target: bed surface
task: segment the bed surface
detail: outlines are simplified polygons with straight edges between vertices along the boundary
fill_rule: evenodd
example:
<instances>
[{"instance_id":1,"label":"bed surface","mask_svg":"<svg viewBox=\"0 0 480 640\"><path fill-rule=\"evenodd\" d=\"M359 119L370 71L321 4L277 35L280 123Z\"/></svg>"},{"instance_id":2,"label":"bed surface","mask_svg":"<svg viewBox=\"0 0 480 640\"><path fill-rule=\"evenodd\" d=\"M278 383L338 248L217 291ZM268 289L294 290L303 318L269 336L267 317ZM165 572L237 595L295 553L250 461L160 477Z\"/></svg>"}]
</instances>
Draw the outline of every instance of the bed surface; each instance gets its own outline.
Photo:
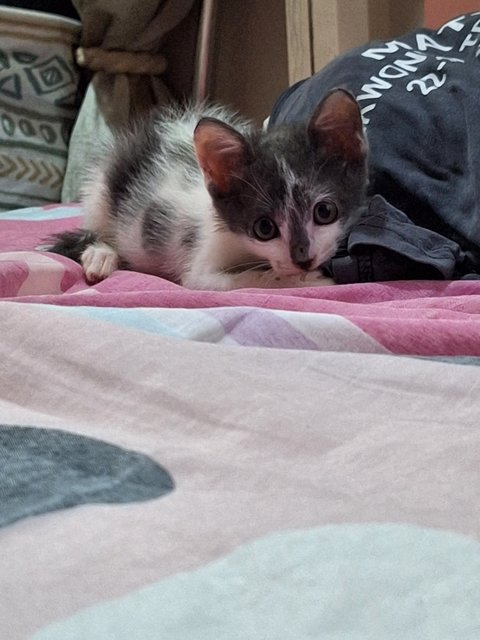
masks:
<instances>
[{"instance_id":1,"label":"bed surface","mask_svg":"<svg viewBox=\"0 0 480 640\"><path fill-rule=\"evenodd\" d=\"M280 291L192 292L155 277L122 271L89 288L78 265L62 257L32 251L47 234L77 226L81 209L74 205L15 211L0 218L0 405L2 426L0 430L0 637L10 639L243 639L476 639L480 636L480 529L479 492L480 280L372 283Z\"/></svg>"}]
</instances>

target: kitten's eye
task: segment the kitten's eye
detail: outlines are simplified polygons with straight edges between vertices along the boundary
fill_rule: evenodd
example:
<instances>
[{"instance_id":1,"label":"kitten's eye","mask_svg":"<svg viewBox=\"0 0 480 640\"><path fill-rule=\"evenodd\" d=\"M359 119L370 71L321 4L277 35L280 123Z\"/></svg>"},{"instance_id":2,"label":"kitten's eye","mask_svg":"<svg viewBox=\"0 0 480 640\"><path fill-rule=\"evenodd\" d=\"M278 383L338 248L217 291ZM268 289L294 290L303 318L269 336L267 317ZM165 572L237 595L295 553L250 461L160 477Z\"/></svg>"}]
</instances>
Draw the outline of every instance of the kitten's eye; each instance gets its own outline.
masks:
<instances>
[{"instance_id":1,"label":"kitten's eye","mask_svg":"<svg viewBox=\"0 0 480 640\"><path fill-rule=\"evenodd\" d=\"M268 241L273 239L279 235L278 229L276 225L270 218L266 217L262 217L257 220L252 228L257 239L264 241Z\"/></svg>"},{"instance_id":2,"label":"kitten's eye","mask_svg":"<svg viewBox=\"0 0 480 640\"><path fill-rule=\"evenodd\" d=\"M338 209L335 203L328 201L323 201L315 204L313 212L313 216L315 224L320 225L324 225L333 223L338 217Z\"/></svg>"}]
</instances>

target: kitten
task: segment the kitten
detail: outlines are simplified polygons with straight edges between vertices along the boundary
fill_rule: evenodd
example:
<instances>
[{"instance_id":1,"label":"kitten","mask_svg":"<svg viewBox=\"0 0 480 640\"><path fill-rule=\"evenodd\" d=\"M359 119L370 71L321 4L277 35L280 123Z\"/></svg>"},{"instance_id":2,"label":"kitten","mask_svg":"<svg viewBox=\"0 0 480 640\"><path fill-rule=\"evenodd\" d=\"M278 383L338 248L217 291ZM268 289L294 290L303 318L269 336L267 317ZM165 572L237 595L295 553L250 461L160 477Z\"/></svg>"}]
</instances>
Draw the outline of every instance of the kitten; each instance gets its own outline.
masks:
<instances>
[{"instance_id":1,"label":"kitten","mask_svg":"<svg viewBox=\"0 0 480 640\"><path fill-rule=\"evenodd\" d=\"M157 111L149 120L138 124L131 132L119 135L87 185L83 201L85 216L84 229L60 234L49 250L66 255L82 263L89 283L108 277L118 266L161 276L192 289L228 290L243 287L280 287L311 286L332 283L321 273L320 266L335 253L339 242L357 219L364 203L367 179L366 157L367 149L358 104L348 92L338 89L328 94L316 108L308 124L277 128L260 132L220 107L180 110L170 109Z\"/></svg>"}]
</instances>

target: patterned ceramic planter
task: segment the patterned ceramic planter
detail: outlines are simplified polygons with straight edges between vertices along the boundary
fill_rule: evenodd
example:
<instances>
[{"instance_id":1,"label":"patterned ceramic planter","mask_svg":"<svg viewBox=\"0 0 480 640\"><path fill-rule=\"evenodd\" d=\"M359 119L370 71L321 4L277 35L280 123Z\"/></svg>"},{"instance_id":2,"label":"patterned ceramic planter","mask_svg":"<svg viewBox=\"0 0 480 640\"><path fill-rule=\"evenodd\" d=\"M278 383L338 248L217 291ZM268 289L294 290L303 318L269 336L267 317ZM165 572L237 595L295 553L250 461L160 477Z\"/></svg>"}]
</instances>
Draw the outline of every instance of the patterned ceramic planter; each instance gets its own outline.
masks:
<instances>
[{"instance_id":1,"label":"patterned ceramic planter","mask_svg":"<svg viewBox=\"0 0 480 640\"><path fill-rule=\"evenodd\" d=\"M67 157L69 136L78 110L78 95L79 73L74 62L74 48L79 39L81 26L77 21L44 13L0 7L0 210L4 210L59 201Z\"/></svg>"}]
</instances>

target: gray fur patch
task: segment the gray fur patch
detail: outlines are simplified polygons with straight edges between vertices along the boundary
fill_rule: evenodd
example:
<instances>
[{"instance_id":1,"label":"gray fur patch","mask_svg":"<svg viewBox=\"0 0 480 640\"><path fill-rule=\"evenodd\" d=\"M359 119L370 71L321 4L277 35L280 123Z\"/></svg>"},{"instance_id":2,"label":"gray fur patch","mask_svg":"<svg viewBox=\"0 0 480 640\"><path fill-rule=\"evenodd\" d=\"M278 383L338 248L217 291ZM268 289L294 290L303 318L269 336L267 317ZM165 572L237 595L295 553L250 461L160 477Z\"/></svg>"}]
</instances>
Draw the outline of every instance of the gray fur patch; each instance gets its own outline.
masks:
<instances>
[{"instance_id":1,"label":"gray fur patch","mask_svg":"<svg viewBox=\"0 0 480 640\"><path fill-rule=\"evenodd\" d=\"M189 248L193 247L197 240L198 235L196 230L192 228L192 229L187 230L182 237L181 244L182 242L182 246Z\"/></svg>"},{"instance_id":2,"label":"gray fur patch","mask_svg":"<svg viewBox=\"0 0 480 640\"><path fill-rule=\"evenodd\" d=\"M174 208L169 203L164 202L152 204L145 210L142 225L142 246L147 253L156 253L160 247L168 241L171 235L172 225L176 213Z\"/></svg>"}]
</instances>

